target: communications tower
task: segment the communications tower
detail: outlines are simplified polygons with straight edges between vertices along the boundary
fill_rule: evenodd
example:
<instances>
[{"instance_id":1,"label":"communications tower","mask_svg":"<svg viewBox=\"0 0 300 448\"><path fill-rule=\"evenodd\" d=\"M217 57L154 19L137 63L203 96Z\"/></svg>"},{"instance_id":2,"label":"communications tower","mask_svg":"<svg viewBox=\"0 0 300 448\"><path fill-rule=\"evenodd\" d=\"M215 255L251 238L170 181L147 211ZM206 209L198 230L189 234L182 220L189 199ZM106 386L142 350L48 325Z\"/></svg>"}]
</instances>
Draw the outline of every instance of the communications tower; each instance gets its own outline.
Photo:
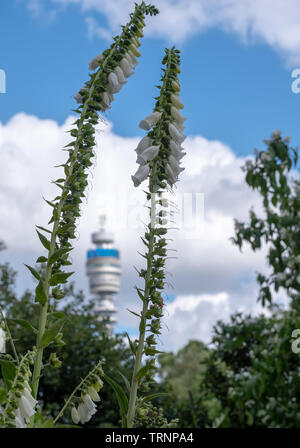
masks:
<instances>
[{"instance_id":1,"label":"communications tower","mask_svg":"<svg viewBox=\"0 0 300 448\"><path fill-rule=\"evenodd\" d=\"M92 241L97 247L87 251L87 261L86 265L89 282L90 291L95 301L95 306L94 310L99 320L108 319L107 327L111 335L113 326L116 322L115 314L117 310L114 303L114 296L119 292L120 286L120 258L119 251L113 248L114 239L112 233L106 231L105 226L106 218L103 214L100 218L100 228L98 232L92 233L91 237Z\"/></svg>"}]
</instances>

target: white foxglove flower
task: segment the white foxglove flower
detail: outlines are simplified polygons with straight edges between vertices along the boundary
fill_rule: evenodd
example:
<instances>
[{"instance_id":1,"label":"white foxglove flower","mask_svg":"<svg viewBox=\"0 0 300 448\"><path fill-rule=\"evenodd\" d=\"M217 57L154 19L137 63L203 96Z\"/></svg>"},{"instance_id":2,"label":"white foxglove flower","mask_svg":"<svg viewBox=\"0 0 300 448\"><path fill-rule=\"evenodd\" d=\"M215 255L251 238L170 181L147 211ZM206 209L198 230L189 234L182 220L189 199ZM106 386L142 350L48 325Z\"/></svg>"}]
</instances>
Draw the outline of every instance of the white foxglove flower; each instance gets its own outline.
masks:
<instances>
[{"instance_id":1,"label":"white foxglove flower","mask_svg":"<svg viewBox=\"0 0 300 448\"><path fill-rule=\"evenodd\" d=\"M93 386L91 386L88 388L88 392L92 400L96 402L100 401L100 398L96 390Z\"/></svg>"},{"instance_id":2,"label":"white foxglove flower","mask_svg":"<svg viewBox=\"0 0 300 448\"><path fill-rule=\"evenodd\" d=\"M72 421L76 424L78 424L80 420L80 417L78 412L75 406L73 406L71 412Z\"/></svg>"},{"instance_id":3,"label":"white foxglove flower","mask_svg":"<svg viewBox=\"0 0 300 448\"><path fill-rule=\"evenodd\" d=\"M0 329L0 353L6 353L5 335L5 331L1 328Z\"/></svg>"},{"instance_id":4,"label":"white foxglove flower","mask_svg":"<svg viewBox=\"0 0 300 448\"><path fill-rule=\"evenodd\" d=\"M92 71L96 70L96 69L99 65L100 61L103 59L103 55L101 54L98 55L89 62L89 70Z\"/></svg>"},{"instance_id":5,"label":"white foxglove flower","mask_svg":"<svg viewBox=\"0 0 300 448\"><path fill-rule=\"evenodd\" d=\"M182 124L186 119L186 117L185 117L180 113L176 107L172 106L171 107L171 114L176 121L177 122L181 123Z\"/></svg>"},{"instance_id":6,"label":"white foxglove flower","mask_svg":"<svg viewBox=\"0 0 300 448\"><path fill-rule=\"evenodd\" d=\"M123 58L120 63L120 66L123 71L124 75L127 77L131 76L134 72L132 65L126 58Z\"/></svg>"},{"instance_id":7,"label":"white foxglove flower","mask_svg":"<svg viewBox=\"0 0 300 448\"><path fill-rule=\"evenodd\" d=\"M134 43L131 43L129 47L129 51L132 52L134 56L139 57L141 56L141 54L137 48Z\"/></svg>"},{"instance_id":8,"label":"white foxglove flower","mask_svg":"<svg viewBox=\"0 0 300 448\"><path fill-rule=\"evenodd\" d=\"M83 398L84 404L85 404L92 414L92 415L97 411L97 407L96 406L92 400L89 394L85 394Z\"/></svg>"},{"instance_id":9,"label":"white foxglove flower","mask_svg":"<svg viewBox=\"0 0 300 448\"><path fill-rule=\"evenodd\" d=\"M89 410L86 405L83 402L78 405L77 413L78 411L79 421L82 423L84 423L90 420L92 416Z\"/></svg>"},{"instance_id":10,"label":"white foxglove flower","mask_svg":"<svg viewBox=\"0 0 300 448\"><path fill-rule=\"evenodd\" d=\"M119 66L117 66L114 71L117 76L118 80L119 83L121 84L125 84L127 82L125 78L124 73L122 70Z\"/></svg>"},{"instance_id":11,"label":"white foxglove flower","mask_svg":"<svg viewBox=\"0 0 300 448\"><path fill-rule=\"evenodd\" d=\"M111 72L108 77L108 89L110 93L116 93L119 91L119 87L120 87L117 75L113 72Z\"/></svg>"},{"instance_id":12,"label":"white foxglove flower","mask_svg":"<svg viewBox=\"0 0 300 448\"><path fill-rule=\"evenodd\" d=\"M27 425L24 420L22 416L21 415L19 408L16 413L15 420L16 428L26 428L27 426Z\"/></svg>"},{"instance_id":13,"label":"white foxglove flower","mask_svg":"<svg viewBox=\"0 0 300 448\"><path fill-rule=\"evenodd\" d=\"M132 177L133 182L135 187L136 187L142 183L148 176L150 171L150 169L149 165L143 165L139 167L137 171Z\"/></svg>"},{"instance_id":14,"label":"white foxglove flower","mask_svg":"<svg viewBox=\"0 0 300 448\"><path fill-rule=\"evenodd\" d=\"M151 146L146 149L139 155L137 159L137 163L141 165L144 165L149 161L153 160L157 155L159 151L159 146Z\"/></svg>"},{"instance_id":15,"label":"white foxglove flower","mask_svg":"<svg viewBox=\"0 0 300 448\"><path fill-rule=\"evenodd\" d=\"M180 101L179 96L178 96L174 94L172 94L171 97L171 101L174 106L178 109L183 109L184 107L183 103Z\"/></svg>"},{"instance_id":16,"label":"white foxglove flower","mask_svg":"<svg viewBox=\"0 0 300 448\"><path fill-rule=\"evenodd\" d=\"M74 98L78 104L84 103L83 102L83 97L80 93L76 93L78 94L74 95Z\"/></svg>"},{"instance_id":17,"label":"white foxglove flower","mask_svg":"<svg viewBox=\"0 0 300 448\"><path fill-rule=\"evenodd\" d=\"M161 117L162 113L157 111L155 111L149 115L143 120L140 122L139 127L142 129L146 130L150 130L153 126L157 124L158 121Z\"/></svg>"},{"instance_id":18,"label":"white foxglove flower","mask_svg":"<svg viewBox=\"0 0 300 448\"><path fill-rule=\"evenodd\" d=\"M171 140L170 143L170 147L172 155L178 160L180 160L186 153L181 149L184 149L173 140Z\"/></svg>"},{"instance_id":19,"label":"white foxglove flower","mask_svg":"<svg viewBox=\"0 0 300 448\"><path fill-rule=\"evenodd\" d=\"M186 137L177 129L173 123L170 123L169 126L169 131L172 138L175 142L180 144L184 141Z\"/></svg>"},{"instance_id":20,"label":"white foxglove flower","mask_svg":"<svg viewBox=\"0 0 300 448\"><path fill-rule=\"evenodd\" d=\"M27 400L32 408L33 408L37 405L38 401L34 399L34 398L31 394L31 389L28 389L26 386L23 392L24 396Z\"/></svg>"},{"instance_id":21,"label":"white foxglove flower","mask_svg":"<svg viewBox=\"0 0 300 448\"><path fill-rule=\"evenodd\" d=\"M169 164L167 164L166 167L166 171L169 177L168 182L170 185L171 187L174 183L175 184L178 179L178 178L175 174L171 168Z\"/></svg>"},{"instance_id":22,"label":"white foxglove flower","mask_svg":"<svg viewBox=\"0 0 300 448\"><path fill-rule=\"evenodd\" d=\"M102 98L103 102L107 109L108 108L110 107L110 104L112 100L110 96L107 92L103 92L102 94Z\"/></svg>"},{"instance_id":23,"label":"white foxglove flower","mask_svg":"<svg viewBox=\"0 0 300 448\"><path fill-rule=\"evenodd\" d=\"M179 92L180 90L180 86L178 82L173 80L172 82L172 86L175 91Z\"/></svg>"},{"instance_id":24,"label":"white foxglove flower","mask_svg":"<svg viewBox=\"0 0 300 448\"><path fill-rule=\"evenodd\" d=\"M134 68L135 68L138 63L138 61L135 57L133 53L129 50L125 55L125 57L128 61L130 65Z\"/></svg>"},{"instance_id":25,"label":"white foxglove flower","mask_svg":"<svg viewBox=\"0 0 300 448\"><path fill-rule=\"evenodd\" d=\"M150 137L146 136L140 140L140 141L136 149L135 150L137 154L141 154L145 149L152 145L152 141Z\"/></svg>"},{"instance_id":26,"label":"white foxglove flower","mask_svg":"<svg viewBox=\"0 0 300 448\"><path fill-rule=\"evenodd\" d=\"M23 394L22 396L19 400L18 405L18 409L20 410L20 414L22 418L27 423L29 423L29 420L31 416L35 414L36 410L35 412L34 408Z\"/></svg>"}]
</instances>

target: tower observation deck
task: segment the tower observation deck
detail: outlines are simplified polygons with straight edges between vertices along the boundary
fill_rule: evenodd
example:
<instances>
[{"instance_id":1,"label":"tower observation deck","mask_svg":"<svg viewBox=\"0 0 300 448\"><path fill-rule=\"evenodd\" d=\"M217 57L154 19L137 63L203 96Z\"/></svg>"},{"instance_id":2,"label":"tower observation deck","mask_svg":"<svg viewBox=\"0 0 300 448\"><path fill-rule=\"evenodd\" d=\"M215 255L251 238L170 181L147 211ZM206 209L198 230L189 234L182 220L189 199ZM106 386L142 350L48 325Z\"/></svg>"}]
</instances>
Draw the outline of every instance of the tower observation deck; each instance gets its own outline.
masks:
<instances>
[{"instance_id":1,"label":"tower observation deck","mask_svg":"<svg viewBox=\"0 0 300 448\"><path fill-rule=\"evenodd\" d=\"M119 292L120 286L120 258L119 251L113 248L114 239L112 234L105 229L105 216L100 216L100 231L92 233L91 240L97 247L88 251L87 256L86 271L89 278L89 283L90 291L95 301L95 306L94 310L100 320L107 318L109 319L107 326L110 333L112 332L113 326L116 322L115 313L117 311L114 304L114 296Z\"/></svg>"}]
</instances>

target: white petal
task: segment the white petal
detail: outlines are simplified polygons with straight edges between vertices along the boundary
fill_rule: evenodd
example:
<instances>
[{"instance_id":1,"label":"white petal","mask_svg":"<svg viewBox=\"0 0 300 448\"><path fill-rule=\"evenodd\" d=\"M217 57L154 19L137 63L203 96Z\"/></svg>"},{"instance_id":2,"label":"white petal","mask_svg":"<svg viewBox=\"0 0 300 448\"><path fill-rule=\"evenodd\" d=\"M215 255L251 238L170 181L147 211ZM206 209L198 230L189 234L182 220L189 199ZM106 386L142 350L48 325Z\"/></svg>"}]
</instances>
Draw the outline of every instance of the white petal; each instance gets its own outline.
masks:
<instances>
[{"instance_id":1,"label":"white petal","mask_svg":"<svg viewBox=\"0 0 300 448\"><path fill-rule=\"evenodd\" d=\"M78 94L74 95L74 98L78 104L84 103L83 102L83 98L81 94L80 93L76 93Z\"/></svg>"},{"instance_id":2,"label":"white petal","mask_svg":"<svg viewBox=\"0 0 300 448\"><path fill-rule=\"evenodd\" d=\"M159 146L151 146L146 149L139 155L137 159L137 163L144 165L149 161L153 160L157 155L159 151Z\"/></svg>"},{"instance_id":3,"label":"white petal","mask_svg":"<svg viewBox=\"0 0 300 448\"><path fill-rule=\"evenodd\" d=\"M23 418L22 417L19 409L18 408L15 416L15 420L16 428L26 428L27 426Z\"/></svg>"},{"instance_id":4,"label":"white petal","mask_svg":"<svg viewBox=\"0 0 300 448\"><path fill-rule=\"evenodd\" d=\"M89 70L92 71L97 70L95 69L99 66L99 62L103 59L103 55L101 54L98 55L92 59L89 63Z\"/></svg>"},{"instance_id":5,"label":"white petal","mask_svg":"<svg viewBox=\"0 0 300 448\"><path fill-rule=\"evenodd\" d=\"M89 409L88 408L85 403L80 403L77 410L78 412L79 417L81 422L84 423L90 420L92 416Z\"/></svg>"},{"instance_id":6,"label":"white petal","mask_svg":"<svg viewBox=\"0 0 300 448\"><path fill-rule=\"evenodd\" d=\"M31 416L35 414L36 411L33 408L25 396L22 396L19 401L19 407L21 415L27 423L28 423Z\"/></svg>"},{"instance_id":7,"label":"white petal","mask_svg":"<svg viewBox=\"0 0 300 448\"><path fill-rule=\"evenodd\" d=\"M115 93L117 92L119 88L119 84L117 76L114 72L111 72L108 77L109 84L107 85L109 86L108 88L111 93Z\"/></svg>"},{"instance_id":8,"label":"white petal","mask_svg":"<svg viewBox=\"0 0 300 448\"><path fill-rule=\"evenodd\" d=\"M171 114L176 121L180 123L182 123L186 120L186 116L185 118L176 107L172 106L171 107Z\"/></svg>"},{"instance_id":9,"label":"white petal","mask_svg":"<svg viewBox=\"0 0 300 448\"><path fill-rule=\"evenodd\" d=\"M166 167L166 171L169 177L168 179L168 183L172 186L177 181L177 177L171 168L169 164L167 164Z\"/></svg>"},{"instance_id":10,"label":"white petal","mask_svg":"<svg viewBox=\"0 0 300 448\"><path fill-rule=\"evenodd\" d=\"M72 421L76 424L78 424L80 420L80 417L78 412L75 406L73 406L71 412Z\"/></svg>"},{"instance_id":11,"label":"white petal","mask_svg":"<svg viewBox=\"0 0 300 448\"><path fill-rule=\"evenodd\" d=\"M89 395L90 394L85 394L83 398L84 402L89 409L92 415L96 412L97 412L97 408L96 406Z\"/></svg>"},{"instance_id":12,"label":"white petal","mask_svg":"<svg viewBox=\"0 0 300 448\"><path fill-rule=\"evenodd\" d=\"M184 141L186 137L177 129L173 123L170 123L169 126L169 131L171 136L175 141L175 142L180 144Z\"/></svg>"},{"instance_id":13,"label":"white petal","mask_svg":"<svg viewBox=\"0 0 300 448\"><path fill-rule=\"evenodd\" d=\"M109 94L107 92L103 92L102 95L102 99L104 104L108 109L110 106L110 104L111 100Z\"/></svg>"},{"instance_id":14,"label":"white petal","mask_svg":"<svg viewBox=\"0 0 300 448\"><path fill-rule=\"evenodd\" d=\"M34 408L38 402L38 401L34 399L34 398L31 394L31 390L29 391L26 387L23 392L24 393L24 397L26 397L26 398L32 407Z\"/></svg>"},{"instance_id":15,"label":"white petal","mask_svg":"<svg viewBox=\"0 0 300 448\"><path fill-rule=\"evenodd\" d=\"M97 392L94 387L90 386L88 389L89 394L92 400L96 402L100 401L100 398Z\"/></svg>"},{"instance_id":16,"label":"white petal","mask_svg":"<svg viewBox=\"0 0 300 448\"><path fill-rule=\"evenodd\" d=\"M133 53L129 50L125 55L126 58L133 68L138 64L138 62Z\"/></svg>"},{"instance_id":17,"label":"white petal","mask_svg":"<svg viewBox=\"0 0 300 448\"><path fill-rule=\"evenodd\" d=\"M136 187L142 183L148 176L150 171L150 169L149 165L142 165L144 166L140 166L136 173L132 176L132 179L135 187Z\"/></svg>"},{"instance_id":18,"label":"white petal","mask_svg":"<svg viewBox=\"0 0 300 448\"><path fill-rule=\"evenodd\" d=\"M171 101L175 107L179 109L183 109L184 107L183 103L180 101L179 96L178 96L174 94L172 94L171 97Z\"/></svg>"},{"instance_id":19,"label":"white petal","mask_svg":"<svg viewBox=\"0 0 300 448\"><path fill-rule=\"evenodd\" d=\"M114 71L116 73L118 80L119 83L121 84L125 84L127 82L124 76L124 74L122 70L119 66L117 66Z\"/></svg>"},{"instance_id":20,"label":"white petal","mask_svg":"<svg viewBox=\"0 0 300 448\"><path fill-rule=\"evenodd\" d=\"M157 123L163 113L156 111L149 115L143 120L140 122L139 127L145 130L149 130Z\"/></svg>"},{"instance_id":21,"label":"white petal","mask_svg":"<svg viewBox=\"0 0 300 448\"><path fill-rule=\"evenodd\" d=\"M0 329L0 353L4 353L6 352L5 341L5 333L3 329L1 327Z\"/></svg>"},{"instance_id":22,"label":"white petal","mask_svg":"<svg viewBox=\"0 0 300 448\"><path fill-rule=\"evenodd\" d=\"M140 154L142 152L152 144L152 140L147 136L146 136L142 138L142 139L139 143L136 149L134 150L138 153L136 154Z\"/></svg>"},{"instance_id":23,"label":"white petal","mask_svg":"<svg viewBox=\"0 0 300 448\"><path fill-rule=\"evenodd\" d=\"M126 58L123 58L120 63L120 65L122 69L125 76L128 77L132 75L134 73L132 65Z\"/></svg>"}]
</instances>

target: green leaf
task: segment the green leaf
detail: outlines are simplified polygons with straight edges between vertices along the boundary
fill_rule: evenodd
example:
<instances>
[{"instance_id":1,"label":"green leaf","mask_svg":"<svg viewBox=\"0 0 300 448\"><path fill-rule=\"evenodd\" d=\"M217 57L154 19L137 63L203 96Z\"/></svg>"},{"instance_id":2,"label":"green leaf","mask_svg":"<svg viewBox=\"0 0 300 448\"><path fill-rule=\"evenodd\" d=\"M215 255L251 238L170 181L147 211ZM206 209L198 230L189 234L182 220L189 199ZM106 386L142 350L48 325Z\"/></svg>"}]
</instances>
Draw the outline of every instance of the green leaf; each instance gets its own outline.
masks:
<instances>
[{"instance_id":1,"label":"green leaf","mask_svg":"<svg viewBox=\"0 0 300 448\"><path fill-rule=\"evenodd\" d=\"M53 316L57 318L57 319L66 318L66 317L65 313L61 312L52 312L47 315L52 316Z\"/></svg>"},{"instance_id":2,"label":"green leaf","mask_svg":"<svg viewBox=\"0 0 300 448\"><path fill-rule=\"evenodd\" d=\"M104 379L111 385L114 390L116 394L120 410L120 414L122 419L126 419L126 417L128 409L128 399L125 393L119 384L117 383L111 378L104 374Z\"/></svg>"},{"instance_id":3,"label":"green leaf","mask_svg":"<svg viewBox=\"0 0 300 448\"><path fill-rule=\"evenodd\" d=\"M131 350L134 356L136 356L136 348L132 341L131 340L127 332L126 335L127 336L130 347Z\"/></svg>"},{"instance_id":4,"label":"green leaf","mask_svg":"<svg viewBox=\"0 0 300 448\"><path fill-rule=\"evenodd\" d=\"M36 261L36 263L41 263L49 261L48 260L46 257L42 256L40 256Z\"/></svg>"},{"instance_id":5,"label":"green leaf","mask_svg":"<svg viewBox=\"0 0 300 448\"><path fill-rule=\"evenodd\" d=\"M40 347L43 348L47 347L55 338L56 336L60 331L65 321L65 318L60 318L62 319L59 319L45 332L41 340L41 342Z\"/></svg>"},{"instance_id":6,"label":"green leaf","mask_svg":"<svg viewBox=\"0 0 300 448\"><path fill-rule=\"evenodd\" d=\"M138 381L147 374L148 370L149 370L149 366L148 365L144 365L146 366L141 367L139 371L138 371L136 375L135 380Z\"/></svg>"},{"instance_id":7,"label":"green leaf","mask_svg":"<svg viewBox=\"0 0 300 448\"><path fill-rule=\"evenodd\" d=\"M37 229L38 227L39 229L44 231L50 234L53 233L51 231L43 227L39 226L36 225Z\"/></svg>"},{"instance_id":8,"label":"green leaf","mask_svg":"<svg viewBox=\"0 0 300 448\"><path fill-rule=\"evenodd\" d=\"M164 396L168 396L171 394L165 393L153 393L155 394L151 394L145 397L141 400L141 404L143 404L152 400L159 397Z\"/></svg>"},{"instance_id":9,"label":"green leaf","mask_svg":"<svg viewBox=\"0 0 300 448\"><path fill-rule=\"evenodd\" d=\"M40 280L40 276L36 270L30 266L26 264L24 264L29 270L34 277L38 280Z\"/></svg>"},{"instance_id":10,"label":"green leaf","mask_svg":"<svg viewBox=\"0 0 300 448\"><path fill-rule=\"evenodd\" d=\"M60 248L53 253L49 259L49 263L52 264L56 262L60 257L71 249L72 248Z\"/></svg>"},{"instance_id":11,"label":"green leaf","mask_svg":"<svg viewBox=\"0 0 300 448\"><path fill-rule=\"evenodd\" d=\"M44 283L42 280L40 280L35 290L35 302L37 302L43 305L46 303L48 298L45 290Z\"/></svg>"},{"instance_id":12,"label":"green leaf","mask_svg":"<svg viewBox=\"0 0 300 448\"><path fill-rule=\"evenodd\" d=\"M3 378L6 386L8 390L10 389L16 375L17 371L17 369L14 363L10 361L2 359L0 359L1 369Z\"/></svg>"},{"instance_id":13,"label":"green leaf","mask_svg":"<svg viewBox=\"0 0 300 448\"><path fill-rule=\"evenodd\" d=\"M7 319L7 322L10 323L15 323L20 325L24 328L31 331L36 334L38 333L37 329L32 326L29 322L23 319L16 319L10 318L12 319Z\"/></svg>"},{"instance_id":14,"label":"green leaf","mask_svg":"<svg viewBox=\"0 0 300 448\"><path fill-rule=\"evenodd\" d=\"M130 385L129 381L126 377L121 371L117 370L117 372L122 378L126 387L127 390L130 394Z\"/></svg>"},{"instance_id":15,"label":"green leaf","mask_svg":"<svg viewBox=\"0 0 300 448\"><path fill-rule=\"evenodd\" d=\"M127 308L127 312L128 311L139 318L142 318L140 317L142 316L137 313Z\"/></svg>"},{"instance_id":16,"label":"green leaf","mask_svg":"<svg viewBox=\"0 0 300 448\"><path fill-rule=\"evenodd\" d=\"M55 274L51 277L49 284L51 286L56 286L57 284L66 283L66 280L75 272L67 273L60 272Z\"/></svg>"},{"instance_id":17,"label":"green leaf","mask_svg":"<svg viewBox=\"0 0 300 448\"><path fill-rule=\"evenodd\" d=\"M50 241L43 235L38 231L36 229L36 231L43 246L48 250L50 250Z\"/></svg>"}]
</instances>

